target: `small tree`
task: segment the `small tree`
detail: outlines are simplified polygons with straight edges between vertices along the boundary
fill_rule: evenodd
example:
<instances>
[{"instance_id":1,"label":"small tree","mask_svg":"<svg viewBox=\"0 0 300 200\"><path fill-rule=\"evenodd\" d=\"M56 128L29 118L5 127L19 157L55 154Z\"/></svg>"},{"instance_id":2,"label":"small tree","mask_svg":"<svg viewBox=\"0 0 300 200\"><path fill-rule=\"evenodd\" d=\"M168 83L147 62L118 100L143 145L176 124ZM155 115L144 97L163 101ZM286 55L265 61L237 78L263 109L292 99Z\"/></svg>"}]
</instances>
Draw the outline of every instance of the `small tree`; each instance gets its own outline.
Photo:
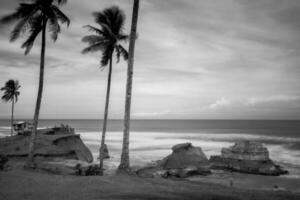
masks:
<instances>
[{"instance_id":1,"label":"small tree","mask_svg":"<svg viewBox=\"0 0 300 200\"><path fill-rule=\"evenodd\" d=\"M13 131L14 115L14 105L18 100L18 96L20 95L19 88L21 87L18 80L13 80L11 79L6 82L4 87L1 88L1 91L4 91L4 93L2 97L2 100L6 102L10 102L12 103L11 114L11 136L13 135Z\"/></svg>"},{"instance_id":2,"label":"small tree","mask_svg":"<svg viewBox=\"0 0 300 200\"><path fill-rule=\"evenodd\" d=\"M81 41L86 42L90 45L81 52L86 53L98 51L102 52L101 62L101 67L106 67L109 63L109 68L107 85L105 107L102 131L102 136L100 150L99 154L100 162L100 169L103 169L104 152L106 132L107 127L108 111L110 94L111 80L112 71L113 55L115 54L119 63L121 55L125 61L128 59L128 54L124 47L119 43L128 39L128 35L125 35L123 32L125 20L125 15L123 11L117 6L113 6L104 10L101 12L96 12L93 14L96 22L100 27L100 29L89 25L85 26L95 34L86 36Z\"/></svg>"}]
</instances>

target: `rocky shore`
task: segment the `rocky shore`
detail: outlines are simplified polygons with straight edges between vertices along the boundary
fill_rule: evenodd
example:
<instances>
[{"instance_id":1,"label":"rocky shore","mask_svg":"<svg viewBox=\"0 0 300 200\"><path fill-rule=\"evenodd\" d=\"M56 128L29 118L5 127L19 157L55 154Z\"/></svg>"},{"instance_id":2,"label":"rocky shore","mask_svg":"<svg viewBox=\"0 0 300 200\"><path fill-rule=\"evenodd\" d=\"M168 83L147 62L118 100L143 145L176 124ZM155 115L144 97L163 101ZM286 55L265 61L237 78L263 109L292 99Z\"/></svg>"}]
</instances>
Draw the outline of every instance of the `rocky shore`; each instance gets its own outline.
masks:
<instances>
[{"instance_id":1,"label":"rocky shore","mask_svg":"<svg viewBox=\"0 0 300 200\"><path fill-rule=\"evenodd\" d=\"M34 154L36 169L43 170L54 174L73 175L97 175L102 173L99 169L97 165L93 164L93 157L91 152L82 141L79 134L75 134L74 129L68 126L61 125L61 126L43 129L39 129L37 134ZM0 138L0 149L1 161L0 168L4 168L4 164L12 166L16 164L18 161L23 162L26 157L27 157L30 138L30 134L19 134L11 137ZM6 162L4 163L4 158L7 158Z\"/></svg>"},{"instance_id":2,"label":"rocky shore","mask_svg":"<svg viewBox=\"0 0 300 200\"><path fill-rule=\"evenodd\" d=\"M211 170L225 170L243 173L266 175L271 175L275 176L289 173L278 165L277 165L270 159L268 150L262 144L257 142L244 140L236 142L232 147L222 149L220 156L211 156L209 160L200 147L195 147L190 143L178 144L172 147L173 153L161 160L151 164L136 171L139 176L146 177L157 177L157 176L165 178L174 177L184 178L196 175L207 175L211 173Z\"/></svg>"}]
</instances>

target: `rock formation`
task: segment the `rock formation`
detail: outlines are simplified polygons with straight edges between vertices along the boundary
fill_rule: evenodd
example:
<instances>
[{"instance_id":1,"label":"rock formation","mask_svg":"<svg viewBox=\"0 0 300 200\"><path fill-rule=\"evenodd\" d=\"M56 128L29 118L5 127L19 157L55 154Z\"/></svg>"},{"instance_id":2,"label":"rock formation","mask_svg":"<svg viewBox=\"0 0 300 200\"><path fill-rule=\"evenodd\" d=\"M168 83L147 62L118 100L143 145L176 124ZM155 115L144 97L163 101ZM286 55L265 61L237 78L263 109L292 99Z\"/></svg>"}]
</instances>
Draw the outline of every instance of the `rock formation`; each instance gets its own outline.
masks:
<instances>
[{"instance_id":1,"label":"rock formation","mask_svg":"<svg viewBox=\"0 0 300 200\"><path fill-rule=\"evenodd\" d=\"M56 161L38 162L36 167L40 170L48 172L53 174L68 175L88 176L97 175L103 175L103 170L100 169L99 165L91 163L88 163L84 161L76 160L65 160L61 161Z\"/></svg>"},{"instance_id":2,"label":"rock formation","mask_svg":"<svg viewBox=\"0 0 300 200\"><path fill-rule=\"evenodd\" d=\"M274 163L269 157L269 153L267 149L262 144L258 142L250 141L244 140L246 141L241 141L237 142L232 146L228 148L223 148L221 151L221 156L212 156L210 159L211 167L219 169L226 169L246 173L258 174L267 175L278 175L288 173L279 166L274 164Z\"/></svg>"},{"instance_id":3,"label":"rock formation","mask_svg":"<svg viewBox=\"0 0 300 200\"><path fill-rule=\"evenodd\" d=\"M151 177L160 176L165 178L170 177L178 177L182 178L194 175L202 175L210 173L208 160L206 156L202 151L200 147L195 147L190 143L182 143L184 144L179 144L172 147L173 152L162 160L153 165L140 169L137 172L138 175L146 177Z\"/></svg>"},{"instance_id":4,"label":"rock formation","mask_svg":"<svg viewBox=\"0 0 300 200\"><path fill-rule=\"evenodd\" d=\"M164 169L168 170L169 169L183 169L191 166L200 167L208 164L208 160L206 156L202 151L203 150L199 147L195 147L190 143L185 143L181 144L178 144L172 147L173 153L168 156L161 161L160 166Z\"/></svg>"},{"instance_id":5,"label":"rock formation","mask_svg":"<svg viewBox=\"0 0 300 200\"><path fill-rule=\"evenodd\" d=\"M81 136L74 133L74 129L64 126L62 127L57 127L38 130L36 141L34 156L39 160L71 159L80 160L88 162L93 162L93 157L89 149L85 146L80 137ZM19 158L28 156L30 136L26 135L16 135L11 137L0 138L0 153L8 157L15 157Z\"/></svg>"}]
</instances>

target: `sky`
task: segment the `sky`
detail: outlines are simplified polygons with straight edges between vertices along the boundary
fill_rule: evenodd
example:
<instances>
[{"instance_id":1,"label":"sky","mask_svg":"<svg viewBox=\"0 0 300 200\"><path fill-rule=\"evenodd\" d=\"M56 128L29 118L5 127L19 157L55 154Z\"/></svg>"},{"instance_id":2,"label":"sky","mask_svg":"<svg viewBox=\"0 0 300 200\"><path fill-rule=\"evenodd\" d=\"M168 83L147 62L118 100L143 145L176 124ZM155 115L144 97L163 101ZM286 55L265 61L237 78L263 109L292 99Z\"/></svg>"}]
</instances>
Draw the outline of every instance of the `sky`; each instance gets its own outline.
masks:
<instances>
[{"instance_id":1,"label":"sky","mask_svg":"<svg viewBox=\"0 0 300 200\"><path fill-rule=\"evenodd\" d=\"M140 12L138 24L138 37L136 45L132 105L132 118L137 119L300 119L300 0L294 0L145 0L140 0ZM70 0L60 9L71 18L71 26L63 28L56 43L47 39L45 83L40 117L48 119L103 119L107 76L108 69L101 70L99 66L100 52L82 55L81 51L87 45L81 42L82 37L90 33L82 27L88 24L96 26L91 13L117 4L126 14L125 32L129 34L133 0ZM18 79L21 85L21 94L17 103L15 112L16 118L32 118L37 94L40 50L40 38L38 38L30 54L26 56L20 47L27 35L11 44L8 39L13 26L0 25L0 87L9 79ZM126 77L127 63L123 61L113 64L113 71L109 119L122 119L124 115ZM0 16L12 13L20 1L13 0L0 0ZM10 118L10 104L0 102L0 119Z\"/></svg>"}]
</instances>

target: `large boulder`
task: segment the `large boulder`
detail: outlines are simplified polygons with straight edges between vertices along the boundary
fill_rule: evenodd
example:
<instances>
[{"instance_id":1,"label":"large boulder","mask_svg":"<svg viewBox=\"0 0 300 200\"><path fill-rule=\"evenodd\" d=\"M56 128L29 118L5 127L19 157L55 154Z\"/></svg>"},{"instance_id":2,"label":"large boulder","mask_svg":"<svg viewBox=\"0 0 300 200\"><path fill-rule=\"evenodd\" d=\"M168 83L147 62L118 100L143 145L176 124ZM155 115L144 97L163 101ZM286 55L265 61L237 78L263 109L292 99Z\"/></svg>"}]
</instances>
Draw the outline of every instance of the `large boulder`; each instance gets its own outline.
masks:
<instances>
[{"instance_id":1,"label":"large boulder","mask_svg":"<svg viewBox=\"0 0 300 200\"><path fill-rule=\"evenodd\" d=\"M281 167L275 164L269 157L269 153L266 147L264 147L261 143L257 142L244 140L245 141L238 141L232 146L228 148L223 148L221 151L221 156L211 156L210 161L212 168L220 169L224 169L246 173L258 174L267 175L276 175L285 174L288 172L282 169Z\"/></svg>"},{"instance_id":2,"label":"large boulder","mask_svg":"<svg viewBox=\"0 0 300 200\"><path fill-rule=\"evenodd\" d=\"M191 166L200 167L201 167L208 164L208 160L206 156L200 147L195 147L190 143L184 143L182 144L178 144L172 147L173 152L162 160L159 165L164 169L183 169Z\"/></svg>"},{"instance_id":3,"label":"large boulder","mask_svg":"<svg viewBox=\"0 0 300 200\"><path fill-rule=\"evenodd\" d=\"M36 139L34 155L38 160L47 160L68 159L72 159L84 161L89 162L93 162L93 157L90 151L81 140L80 135L75 134L73 129L66 127L59 128L56 127L52 128L43 129L39 130ZM22 158L27 156L29 151L29 146L30 136L26 135L17 135L10 137L0 138L0 153L8 157Z\"/></svg>"},{"instance_id":4,"label":"large boulder","mask_svg":"<svg viewBox=\"0 0 300 200\"><path fill-rule=\"evenodd\" d=\"M155 177L159 176L164 178L173 177L183 178L195 175L205 175L210 173L209 162L206 156L202 151L201 147L195 147L190 143L182 143L184 144L179 144L172 147L173 152L162 160L138 170L137 171L137 175L144 177Z\"/></svg>"}]
</instances>

